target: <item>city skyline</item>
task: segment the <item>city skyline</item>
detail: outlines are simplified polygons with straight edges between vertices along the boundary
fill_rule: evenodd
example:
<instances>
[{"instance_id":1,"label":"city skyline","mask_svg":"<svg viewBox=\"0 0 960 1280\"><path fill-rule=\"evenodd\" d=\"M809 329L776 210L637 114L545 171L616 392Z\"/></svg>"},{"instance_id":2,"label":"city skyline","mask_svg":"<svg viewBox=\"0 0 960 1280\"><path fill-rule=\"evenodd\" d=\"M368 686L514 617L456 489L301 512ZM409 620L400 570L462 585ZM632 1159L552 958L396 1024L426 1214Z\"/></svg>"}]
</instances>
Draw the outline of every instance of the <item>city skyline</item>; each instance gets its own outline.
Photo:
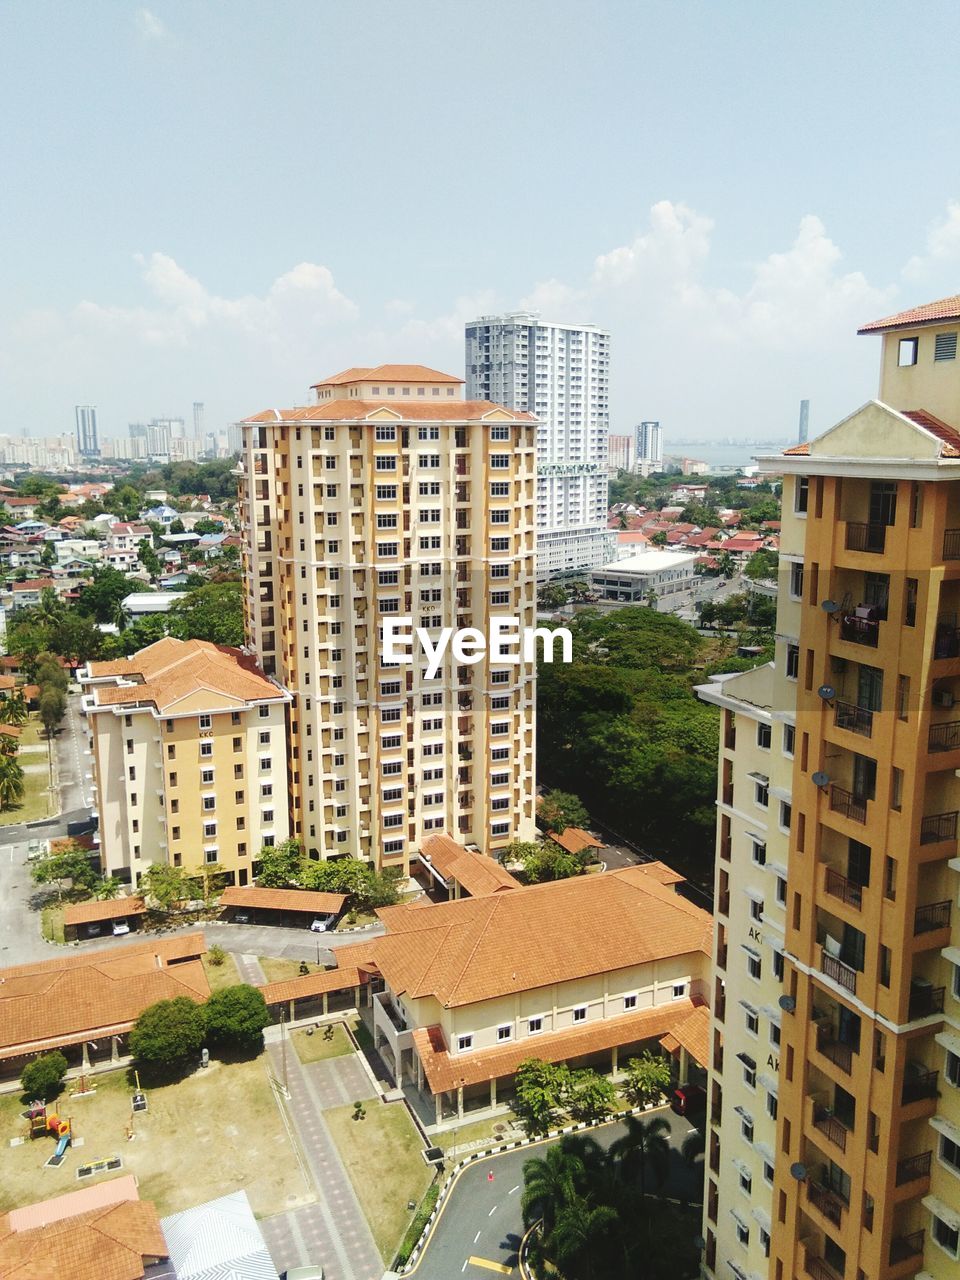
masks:
<instances>
[{"instance_id":1,"label":"city skyline","mask_svg":"<svg viewBox=\"0 0 960 1280\"><path fill-rule=\"evenodd\" d=\"M379 3L368 6L379 39L351 58L361 28L352 11L293 4L280 22L240 2L227 39L212 5L97 8L9 6L1 22L11 65L3 159L19 179L8 203L0 350L5 389L0 431L15 432L27 417L46 436L69 430L75 403L97 404L102 437L123 436L127 423L167 413L190 420L193 401L203 400L208 431L241 419L250 403L304 404L309 382L357 359L417 359L457 369L463 322L479 314L527 307L563 324L593 323L612 332L611 431L622 434L643 418L659 419L670 437L791 435L800 398L811 399L811 435L829 425L871 379L870 357L854 330L911 299L953 295L960 275L960 212L946 124L918 131L903 112L880 134L863 108L880 76L914 66L934 82L951 74L950 53L933 23L903 34L900 8L890 4L843 9L819 2L794 15L740 3L715 10L608 2L589 10L530 2L519 14L494 1L465 46L457 12L426 0L402 15ZM495 167L465 144L465 83L486 83L485 129L498 138ZM264 53L280 66L321 55L326 69L321 88L295 76L268 85L256 73ZM562 126L542 131L532 168L523 114L553 100ZM47 196L51 159L84 202L53 202ZM358 198L324 199L331 172L353 175ZM453 207L449 178L482 184L483 199ZM52 81L40 100L25 77L41 56ZM80 97L69 87L77 59L89 68ZM397 59L408 69L402 98L391 91ZM289 188L297 195L279 205L254 193ZM382 186L389 204L359 195L364 183ZM496 34L506 23L512 35L507 51Z\"/></svg>"}]
</instances>

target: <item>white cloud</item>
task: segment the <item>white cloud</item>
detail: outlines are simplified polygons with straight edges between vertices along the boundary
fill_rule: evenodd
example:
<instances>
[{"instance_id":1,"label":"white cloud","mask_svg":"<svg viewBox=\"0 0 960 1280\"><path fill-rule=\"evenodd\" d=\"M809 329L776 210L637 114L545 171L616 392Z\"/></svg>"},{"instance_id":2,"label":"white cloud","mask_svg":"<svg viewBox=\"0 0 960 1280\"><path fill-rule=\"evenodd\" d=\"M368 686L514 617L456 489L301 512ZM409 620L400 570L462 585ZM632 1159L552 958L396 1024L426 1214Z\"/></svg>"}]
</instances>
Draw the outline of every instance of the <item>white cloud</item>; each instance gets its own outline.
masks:
<instances>
[{"instance_id":1,"label":"white cloud","mask_svg":"<svg viewBox=\"0 0 960 1280\"><path fill-rule=\"evenodd\" d=\"M922 281L937 273L952 269L953 276L957 275L957 268L960 263L960 201L951 201L948 205L946 215L931 227L927 234L926 253L911 257L904 267L903 276L909 281Z\"/></svg>"},{"instance_id":2,"label":"white cloud","mask_svg":"<svg viewBox=\"0 0 960 1280\"><path fill-rule=\"evenodd\" d=\"M145 7L141 7L136 11L135 18L138 31L143 39L149 41L159 41L167 38L169 33L165 25L152 11Z\"/></svg>"}]
</instances>

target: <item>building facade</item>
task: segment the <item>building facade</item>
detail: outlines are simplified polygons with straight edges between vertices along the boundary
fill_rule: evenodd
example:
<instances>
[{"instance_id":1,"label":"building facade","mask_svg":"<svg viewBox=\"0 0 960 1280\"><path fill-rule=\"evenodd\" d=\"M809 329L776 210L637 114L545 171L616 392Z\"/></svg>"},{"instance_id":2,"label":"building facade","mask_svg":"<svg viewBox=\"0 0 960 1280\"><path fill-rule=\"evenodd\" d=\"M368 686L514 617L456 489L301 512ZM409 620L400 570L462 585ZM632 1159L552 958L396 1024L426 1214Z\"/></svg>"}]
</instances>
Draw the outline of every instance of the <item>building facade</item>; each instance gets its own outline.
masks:
<instances>
[{"instance_id":1,"label":"building facade","mask_svg":"<svg viewBox=\"0 0 960 1280\"><path fill-rule=\"evenodd\" d=\"M951 298L867 325L883 339L880 395L816 440L760 461L764 470L784 472L783 519L775 666L714 682L702 695L723 708L718 822L716 980L705 1240L708 1273L839 1280L956 1276L960 1259L960 924L957 917L960 732L953 708L960 695L960 375L956 360L960 298ZM758 1124L747 1059L757 1062L767 1011L779 1024L776 1124ZM761 800L768 816L762 868L755 855L757 818L750 808ZM741 957L744 926L760 931L759 957ZM774 895L763 888L776 875Z\"/></svg>"},{"instance_id":2,"label":"building facade","mask_svg":"<svg viewBox=\"0 0 960 1280\"><path fill-rule=\"evenodd\" d=\"M610 555L610 541L606 528L608 479L607 463L610 333L593 325L568 326L544 321L533 311L481 317L465 326L467 397L488 400L537 415L537 575L541 579L602 564Z\"/></svg>"},{"instance_id":3,"label":"building facade","mask_svg":"<svg viewBox=\"0 0 960 1280\"><path fill-rule=\"evenodd\" d=\"M633 471L636 455L634 437L629 435L620 435L610 434L608 438L608 471L614 475L620 471Z\"/></svg>"},{"instance_id":4,"label":"building facade","mask_svg":"<svg viewBox=\"0 0 960 1280\"><path fill-rule=\"evenodd\" d=\"M347 855L406 870L426 834L445 830L487 852L533 834L535 670L533 663L459 662L448 645L434 678L419 644L404 651L405 662L387 658L383 625L405 617L436 643L442 628L475 627L486 636L495 617L511 617L532 628L535 614L535 422L529 414L462 398L462 380L415 365L348 370L315 386L317 403L303 408L262 413L246 421L239 473L247 645L293 695L290 720L292 831L315 858Z\"/></svg>"},{"instance_id":5,"label":"building facade","mask_svg":"<svg viewBox=\"0 0 960 1280\"><path fill-rule=\"evenodd\" d=\"M643 464L651 471L659 471L663 469L663 436L660 422L656 420L647 420L638 424L635 429L635 455L638 462Z\"/></svg>"},{"instance_id":6,"label":"building facade","mask_svg":"<svg viewBox=\"0 0 960 1280\"><path fill-rule=\"evenodd\" d=\"M83 406L77 405L75 409L77 444L77 451L81 458L99 457L98 427L97 422L97 411L95 406Z\"/></svg>"},{"instance_id":7,"label":"building facade","mask_svg":"<svg viewBox=\"0 0 960 1280\"><path fill-rule=\"evenodd\" d=\"M290 696L240 652L194 640L184 642L168 637L124 660L90 663L81 677L84 693L82 704L90 732L103 873L137 886L150 863L165 862L193 873L217 873L228 886L252 884L257 856L264 845L279 844L289 837L285 711Z\"/></svg>"}]
</instances>

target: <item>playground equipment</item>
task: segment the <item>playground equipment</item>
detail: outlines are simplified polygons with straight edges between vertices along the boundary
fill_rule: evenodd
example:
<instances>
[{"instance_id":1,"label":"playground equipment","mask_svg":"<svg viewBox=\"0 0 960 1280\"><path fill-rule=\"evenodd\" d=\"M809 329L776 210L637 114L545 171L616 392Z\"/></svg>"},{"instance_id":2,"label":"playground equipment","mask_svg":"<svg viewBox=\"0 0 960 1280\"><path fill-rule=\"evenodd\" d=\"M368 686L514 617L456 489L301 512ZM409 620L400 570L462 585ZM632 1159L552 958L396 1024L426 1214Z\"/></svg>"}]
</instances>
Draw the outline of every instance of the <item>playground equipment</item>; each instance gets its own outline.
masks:
<instances>
[{"instance_id":1,"label":"playground equipment","mask_svg":"<svg viewBox=\"0 0 960 1280\"><path fill-rule=\"evenodd\" d=\"M46 1163L54 1167L62 1162L68 1147L72 1141L72 1123L70 1119L61 1117L55 1113L47 1113L46 1103L37 1100L29 1104L27 1115L30 1127L30 1137L35 1138L49 1134L57 1137L57 1145L54 1153Z\"/></svg>"}]
</instances>

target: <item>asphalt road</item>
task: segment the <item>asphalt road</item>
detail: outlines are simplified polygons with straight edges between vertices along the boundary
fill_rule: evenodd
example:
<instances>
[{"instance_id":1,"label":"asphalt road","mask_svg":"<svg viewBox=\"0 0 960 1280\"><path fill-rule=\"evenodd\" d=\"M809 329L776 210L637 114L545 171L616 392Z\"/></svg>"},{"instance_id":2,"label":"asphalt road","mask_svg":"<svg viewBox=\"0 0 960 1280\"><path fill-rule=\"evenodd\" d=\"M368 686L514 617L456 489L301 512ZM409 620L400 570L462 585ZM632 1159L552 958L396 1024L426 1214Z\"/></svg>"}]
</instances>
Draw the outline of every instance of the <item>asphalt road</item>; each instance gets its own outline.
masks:
<instances>
[{"instance_id":1,"label":"asphalt road","mask_svg":"<svg viewBox=\"0 0 960 1280\"><path fill-rule=\"evenodd\" d=\"M27 860L28 845L24 842L0 847L0 967L50 958L54 950L41 938L39 913L31 909L30 901L36 890L31 878L29 864Z\"/></svg>"},{"instance_id":2,"label":"asphalt road","mask_svg":"<svg viewBox=\"0 0 960 1280\"><path fill-rule=\"evenodd\" d=\"M448 1197L428 1243L413 1272L419 1280L454 1280L458 1276L490 1276L491 1268L486 1263L516 1271L518 1247L524 1231L520 1201L523 1182L522 1169L526 1160L540 1155L559 1138L474 1162L465 1169ZM665 1191L667 1195L682 1196L698 1202L702 1198L703 1170L701 1161L693 1172L680 1157L679 1149L691 1130L690 1123L664 1107L648 1114L666 1119L670 1127L671 1165ZM622 1123L616 1122L591 1130L589 1135L606 1148L625 1131Z\"/></svg>"}]
</instances>

